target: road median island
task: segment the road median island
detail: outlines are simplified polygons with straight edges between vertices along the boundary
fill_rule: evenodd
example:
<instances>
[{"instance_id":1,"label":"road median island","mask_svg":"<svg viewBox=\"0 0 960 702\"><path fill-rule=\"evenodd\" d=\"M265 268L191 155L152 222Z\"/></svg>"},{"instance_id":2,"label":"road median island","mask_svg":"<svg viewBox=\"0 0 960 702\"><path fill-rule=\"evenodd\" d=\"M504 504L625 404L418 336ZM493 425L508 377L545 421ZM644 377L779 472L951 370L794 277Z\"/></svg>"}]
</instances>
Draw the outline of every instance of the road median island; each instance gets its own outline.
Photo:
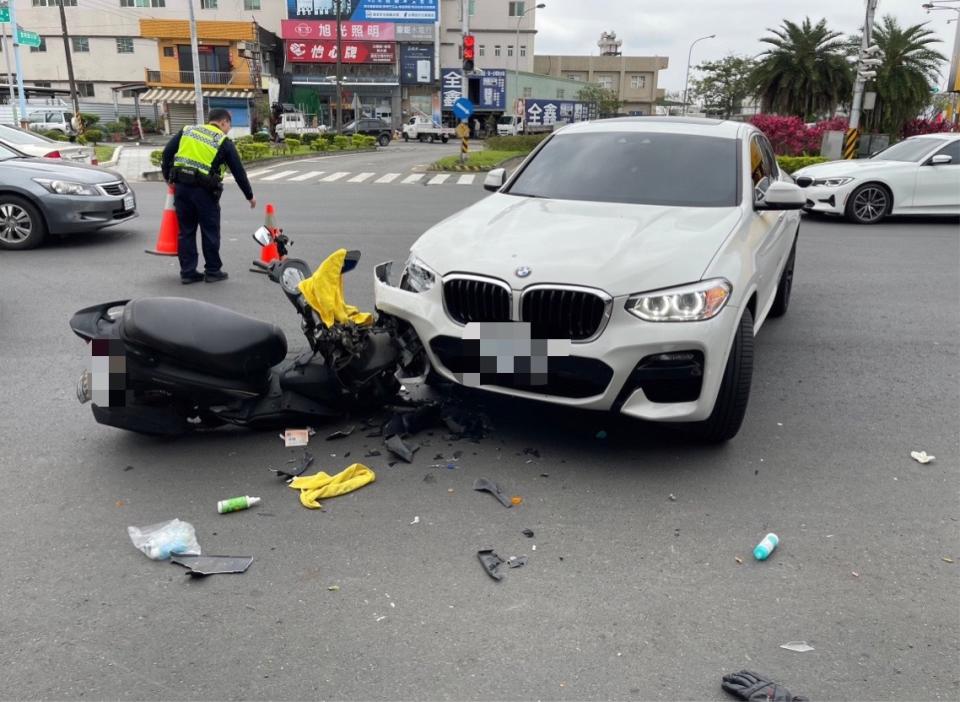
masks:
<instances>
[{"instance_id":1,"label":"road median island","mask_svg":"<svg viewBox=\"0 0 960 702\"><path fill-rule=\"evenodd\" d=\"M523 158L526 154L521 151L498 151L486 150L469 153L466 163L461 163L459 154L442 158L432 164L428 170L435 171L464 172L480 172L489 171L495 168L504 167L509 163Z\"/></svg>"}]
</instances>

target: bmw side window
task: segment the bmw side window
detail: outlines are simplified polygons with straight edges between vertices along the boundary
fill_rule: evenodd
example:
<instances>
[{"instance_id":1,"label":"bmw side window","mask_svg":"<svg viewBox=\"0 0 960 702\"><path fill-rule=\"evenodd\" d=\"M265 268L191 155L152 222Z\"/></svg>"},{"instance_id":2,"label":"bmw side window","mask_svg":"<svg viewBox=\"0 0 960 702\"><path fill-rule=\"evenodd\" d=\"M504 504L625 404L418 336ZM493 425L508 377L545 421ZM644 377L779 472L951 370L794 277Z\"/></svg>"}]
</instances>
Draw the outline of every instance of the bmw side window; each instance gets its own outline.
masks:
<instances>
[{"instance_id":1,"label":"bmw side window","mask_svg":"<svg viewBox=\"0 0 960 702\"><path fill-rule=\"evenodd\" d=\"M761 143L761 147L763 151L764 157L767 162L769 172L774 180L779 179L780 175L779 167L771 144L765 136L760 137Z\"/></svg>"},{"instance_id":2,"label":"bmw side window","mask_svg":"<svg viewBox=\"0 0 960 702\"><path fill-rule=\"evenodd\" d=\"M759 137L755 136L750 140L750 160L751 176L754 188L755 200L762 200L772 180L769 163L763 152Z\"/></svg>"},{"instance_id":3,"label":"bmw side window","mask_svg":"<svg viewBox=\"0 0 960 702\"><path fill-rule=\"evenodd\" d=\"M952 158L951 165L960 165L960 140L956 140L937 151L935 155L947 155Z\"/></svg>"}]
</instances>

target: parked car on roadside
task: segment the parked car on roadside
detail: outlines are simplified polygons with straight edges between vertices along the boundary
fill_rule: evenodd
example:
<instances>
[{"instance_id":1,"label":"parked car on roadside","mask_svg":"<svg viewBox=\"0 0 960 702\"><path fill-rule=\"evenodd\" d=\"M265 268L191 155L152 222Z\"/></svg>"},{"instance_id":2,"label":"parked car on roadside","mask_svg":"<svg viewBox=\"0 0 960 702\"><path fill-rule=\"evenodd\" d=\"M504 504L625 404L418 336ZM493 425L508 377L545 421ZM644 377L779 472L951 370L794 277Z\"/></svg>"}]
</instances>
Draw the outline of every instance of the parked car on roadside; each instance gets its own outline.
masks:
<instances>
[{"instance_id":1,"label":"parked car on roadside","mask_svg":"<svg viewBox=\"0 0 960 702\"><path fill-rule=\"evenodd\" d=\"M393 137L393 130L390 124L383 120L370 118L361 118L363 119L353 121L343 127L341 133L346 136L351 136L358 133L363 135L376 137L379 145L384 147L390 144Z\"/></svg>"},{"instance_id":2,"label":"parked car on roadside","mask_svg":"<svg viewBox=\"0 0 960 702\"><path fill-rule=\"evenodd\" d=\"M30 130L39 132L56 131L68 136L73 136L77 134L77 130L74 124L74 116L70 110L57 108L46 108L46 109L30 112L27 118Z\"/></svg>"},{"instance_id":3,"label":"parked car on roadside","mask_svg":"<svg viewBox=\"0 0 960 702\"><path fill-rule=\"evenodd\" d=\"M806 195L808 212L842 215L854 223L875 224L889 215L960 215L960 133L938 133L910 137L889 147L867 159L842 160L812 165L796 171L793 176Z\"/></svg>"},{"instance_id":4,"label":"parked car on roadside","mask_svg":"<svg viewBox=\"0 0 960 702\"><path fill-rule=\"evenodd\" d=\"M135 196L124 179L116 173L95 167L60 160L31 157L8 146L0 145L0 249L29 249L40 245L48 234L70 234L90 232L121 223L137 216Z\"/></svg>"},{"instance_id":5,"label":"parked car on roadside","mask_svg":"<svg viewBox=\"0 0 960 702\"><path fill-rule=\"evenodd\" d=\"M0 144L11 147L33 157L51 158L80 163L90 164L93 150L90 148L68 142L60 142L30 131L7 125L0 125Z\"/></svg>"},{"instance_id":6,"label":"parked car on roadside","mask_svg":"<svg viewBox=\"0 0 960 702\"><path fill-rule=\"evenodd\" d=\"M502 168L489 173L484 187L496 193L431 228L415 242L396 282L388 262L375 268L375 305L381 314L398 318L409 352L421 360L406 364L405 376L443 379L505 395L618 413L648 421L693 423L693 431L706 441L725 441L738 433L747 407L753 369L754 335L768 318L785 315L790 301L803 192L778 166L769 140L750 124L690 118L646 117L581 122L556 131L508 177Z\"/></svg>"}]
</instances>

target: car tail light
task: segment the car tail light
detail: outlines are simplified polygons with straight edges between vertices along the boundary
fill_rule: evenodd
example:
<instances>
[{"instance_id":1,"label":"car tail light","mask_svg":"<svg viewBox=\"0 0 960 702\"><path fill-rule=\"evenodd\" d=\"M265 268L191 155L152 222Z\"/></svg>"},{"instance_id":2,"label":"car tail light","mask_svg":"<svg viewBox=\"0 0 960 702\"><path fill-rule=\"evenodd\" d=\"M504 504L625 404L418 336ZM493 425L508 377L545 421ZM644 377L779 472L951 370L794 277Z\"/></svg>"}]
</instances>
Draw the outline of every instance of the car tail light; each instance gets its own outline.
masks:
<instances>
[{"instance_id":1,"label":"car tail light","mask_svg":"<svg viewBox=\"0 0 960 702\"><path fill-rule=\"evenodd\" d=\"M57 159L62 158L61 154L59 151L55 150L44 155L46 156L43 157L48 158Z\"/></svg>"}]
</instances>

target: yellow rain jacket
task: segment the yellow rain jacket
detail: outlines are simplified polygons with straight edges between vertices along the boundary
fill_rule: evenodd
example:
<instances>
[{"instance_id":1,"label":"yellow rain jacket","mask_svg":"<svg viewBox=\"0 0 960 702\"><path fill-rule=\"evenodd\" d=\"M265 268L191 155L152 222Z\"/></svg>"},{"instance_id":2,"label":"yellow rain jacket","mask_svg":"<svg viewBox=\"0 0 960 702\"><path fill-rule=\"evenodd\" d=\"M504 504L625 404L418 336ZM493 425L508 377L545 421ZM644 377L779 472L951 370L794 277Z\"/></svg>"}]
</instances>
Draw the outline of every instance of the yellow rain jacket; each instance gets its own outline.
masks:
<instances>
[{"instance_id":1,"label":"yellow rain jacket","mask_svg":"<svg viewBox=\"0 0 960 702\"><path fill-rule=\"evenodd\" d=\"M375 473L369 468L356 462L333 477L323 471L311 476L304 476L296 477L289 483L289 487L300 490L300 500L302 505L311 509L321 508L320 499L334 497L351 492L370 483L375 480Z\"/></svg>"},{"instance_id":2,"label":"yellow rain jacket","mask_svg":"<svg viewBox=\"0 0 960 702\"><path fill-rule=\"evenodd\" d=\"M312 308L317 312L325 326L329 328L337 323L341 324L351 322L359 326L370 326L373 322L373 314L360 312L357 308L346 304L343 291L342 268L347 253L347 249L340 249L329 256L317 269L311 277L299 283L298 288Z\"/></svg>"}]
</instances>

